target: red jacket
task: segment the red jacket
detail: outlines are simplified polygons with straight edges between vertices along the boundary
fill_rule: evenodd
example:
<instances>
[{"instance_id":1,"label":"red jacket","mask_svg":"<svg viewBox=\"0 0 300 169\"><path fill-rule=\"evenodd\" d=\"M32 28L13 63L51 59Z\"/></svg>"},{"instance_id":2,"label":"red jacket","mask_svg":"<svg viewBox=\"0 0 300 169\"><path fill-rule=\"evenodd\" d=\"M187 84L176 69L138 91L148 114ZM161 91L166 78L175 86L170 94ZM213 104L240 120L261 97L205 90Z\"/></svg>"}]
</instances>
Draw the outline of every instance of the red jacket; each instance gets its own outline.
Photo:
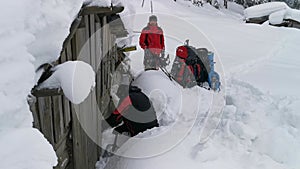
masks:
<instances>
[{"instance_id":1,"label":"red jacket","mask_svg":"<svg viewBox=\"0 0 300 169\"><path fill-rule=\"evenodd\" d=\"M148 26L143 29L139 39L139 43L142 49L148 49L154 54L159 55L164 48L164 39L163 30L159 27L156 25L157 26L152 26L148 24Z\"/></svg>"}]
</instances>

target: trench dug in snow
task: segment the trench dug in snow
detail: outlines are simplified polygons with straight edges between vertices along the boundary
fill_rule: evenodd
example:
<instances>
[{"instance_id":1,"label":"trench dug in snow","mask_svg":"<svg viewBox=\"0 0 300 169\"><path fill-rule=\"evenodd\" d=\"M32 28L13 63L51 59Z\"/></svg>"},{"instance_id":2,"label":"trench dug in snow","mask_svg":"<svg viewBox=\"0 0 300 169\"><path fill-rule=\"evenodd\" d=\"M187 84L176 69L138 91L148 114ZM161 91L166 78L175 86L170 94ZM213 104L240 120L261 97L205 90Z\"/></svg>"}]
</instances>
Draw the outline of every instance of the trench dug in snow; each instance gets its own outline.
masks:
<instances>
[{"instance_id":1,"label":"trench dug in snow","mask_svg":"<svg viewBox=\"0 0 300 169\"><path fill-rule=\"evenodd\" d=\"M234 79L230 79L227 86L226 105L225 105L219 122L213 133L205 142L201 142L201 136L205 127L210 125L205 120L208 114L213 95L212 93L199 87L195 87L190 89L180 89L182 98L181 113L177 115L178 127L169 123L161 127L150 129L143 133L139 134L135 140L131 140L118 155L111 157L104 169L110 169L114 168L119 169L129 168L132 169L145 169L150 166L153 168L167 168L178 169L187 168L198 169L200 165L204 168L213 168L222 166L222 168L228 169L234 166L240 168L247 165L251 168L263 168L271 166L275 168L283 168L283 164L288 165L292 168L298 165L296 161L300 156L299 150L300 145L299 141L298 122L300 117L296 112L292 113L287 113L286 107L297 103L290 98L277 99L260 91L247 83ZM171 130L175 133L188 132L182 135L182 139L175 143L173 140L177 137L166 137L160 136ZM142 139L150 137L155 139L147 145ZM166 142L169 142L169 149L163 149ZM195 114L190 112L195 110ZM162 137L161 141L158 137Z\"/></svg>"}]
</instances>

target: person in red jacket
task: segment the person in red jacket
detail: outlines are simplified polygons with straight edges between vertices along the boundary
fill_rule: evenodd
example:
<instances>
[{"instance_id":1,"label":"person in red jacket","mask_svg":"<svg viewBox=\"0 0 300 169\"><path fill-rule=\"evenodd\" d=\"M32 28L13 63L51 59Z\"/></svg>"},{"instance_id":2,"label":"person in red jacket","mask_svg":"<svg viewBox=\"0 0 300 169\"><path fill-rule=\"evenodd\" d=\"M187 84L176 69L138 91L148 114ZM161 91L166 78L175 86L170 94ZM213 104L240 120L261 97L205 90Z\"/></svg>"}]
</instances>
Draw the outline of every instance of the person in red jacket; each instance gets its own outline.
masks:
<instances>
[{"instance_id":1,"label":"person in red jacket","mask_svg":"<svg viewBox=\"0 0 300 169\"><path fill-rule=\"evenodd\" d=\"M116 127L114 130L121 134L125 132L129 134L129 136L134 136L141 132L151 128L159 126L155 110L150 100L141 90L141 89L135 86L129 86L129 94L123 97L118 106L106 120L111 127Z\"/></svg>"},{"instance_id":2,"label":"person in red jacket","mask_svg":"<svg viewBox=\"0 0 300 169\"><path fill-rule=\"evenodd\" d=\"M157 16L153 15L149 17L149 22L147 26L142 30L139 40L140 47L145 50L144 51L144 66L145 70L151 69L155 69L158 70L161 60L161 58L164 58L164 51L165 47L164 42L164 37L162 28L159 27L157 23Z\"/></svg>"}]
</instances>

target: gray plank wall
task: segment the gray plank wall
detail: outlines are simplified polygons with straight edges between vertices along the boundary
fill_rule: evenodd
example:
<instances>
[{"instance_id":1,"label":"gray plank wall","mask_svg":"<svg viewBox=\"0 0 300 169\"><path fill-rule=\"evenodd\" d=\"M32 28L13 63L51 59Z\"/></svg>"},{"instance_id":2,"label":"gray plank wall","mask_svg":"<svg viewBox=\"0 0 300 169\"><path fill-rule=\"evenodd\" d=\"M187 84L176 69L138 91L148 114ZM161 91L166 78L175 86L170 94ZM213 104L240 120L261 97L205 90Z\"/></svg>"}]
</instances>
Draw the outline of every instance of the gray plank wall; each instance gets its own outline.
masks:
<instances>
[{"instance_id":1,"label":"gray plank wall","mask_svg":"<svg viewBox=\"0 0 300 169\"><path fill-rule=\"evenodd\" d=\"M31 109L34 119L34 126L42 132L46 138L53 146L58 157L58 164L54 169L91 169L95 168L95 164L101 152L100 147L95 144L101 142L101 115L100 110L104 115L111 111L109 109L110 97L111 75L115 69L115 65L118 59L117 50L115 44L116 36L111 33L109 25L106 25L107 21L107 16L94 14L90 13L81 17L80 23L71 37L68 38L68 43L64 44L64 48L59 59L56 64L72 60L80 60L90 64L96 73L96 87L82 104L78 105L74 105L66 99L60 91L52 95L37 92L32 94L37 95L36 103L31 105ZM88 131L89 135L84 131ZM101 31L96 31L100 29L101 27ZM100 62L101 57L102 61Z\"/></svg>"}]
</instances>

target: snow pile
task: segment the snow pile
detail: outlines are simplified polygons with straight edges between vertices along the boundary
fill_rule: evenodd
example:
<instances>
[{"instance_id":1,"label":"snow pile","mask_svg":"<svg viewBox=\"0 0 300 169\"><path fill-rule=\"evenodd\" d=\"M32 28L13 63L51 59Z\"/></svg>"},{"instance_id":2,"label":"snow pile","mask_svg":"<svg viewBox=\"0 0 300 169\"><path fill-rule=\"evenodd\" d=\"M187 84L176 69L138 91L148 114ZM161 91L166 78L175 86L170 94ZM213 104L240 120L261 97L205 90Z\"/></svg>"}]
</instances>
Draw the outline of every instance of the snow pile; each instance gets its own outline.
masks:
<instances>
[{"instance_id":1,"label":"snow pile","mask_svg":"<svg viewBox=\"0 0 300 169\"><path fill-rule=\"evenodd\" d=\"M122 6L122 7L125 5L123 5L125 1L123 0L85 0L85 2L83 2L89 6L107 7L113 7Z\"/></svg>"},{"instance_id":2,"label":"snow pile","mask_svg":"<svg viewBox=\"0 0 300 169\"><path fill-rule=\"evenodd\" d=\"M1 13L0 20L1 27L0 32L1 39L0 42L0 75L1 79L0 86L0 157L0 168L7 169L17 168L44 169L52 169L56 164L56 157L52 147L38 130L32 128L32 123L33 119L26 99L37 79L35 71L41 64L55 61L59 56L63 42L69 32L70 25L83 4L81 0L71 0L67 1L59 0L55 1L37 0L29 0L27 1L3 1L0 8Z\"/></svg>"},{"instance_id":3,"label":"snow pile","mask_svg":"<svg viewBox=\"0 0 300 169\"><path fill-rule=\"evenodd\" d=\"M262 4L250 7L244 10L244 12L246 19L258 17L269 16L269 22L272 24L279 24L283 22L283 19L291 19L300 22L300 11L298 10L292 9L289 7L288 7L286 3L282 2L271 2L263 4Z\"/></svg>"},{"instance_id":4,"label":"snow pile","mask_svg":"<svg viewBox=\"0 0 300 169\"><path fill-rule=\"evenodd\" d=\"M56 155L52 147L38 130L29 127L25 128L6 129L2 129L1 135L0 140L0 147L1 151L0 156L1 160L0 167L2 169L28 169L26 168L35 169L52 169L56 162Z\"/></svg>"},{"instance_id":5,"label":"snow pile","mask_svg":"<svg viewBox=\"0 0 300 169\"><path fill-rule=\"evenodd\" d=\"M183 114L188 114L188 111L193 111L197 105L199 106L197 119L190 133L184 138L182 142L176 145L170 150L162 154L157 155L150 158L143 158L140 156L137 158L121 158L116 156L112 158L104 169L138 169L151 167L156 168L168 168L177 169L188 168L192 169L203 168L220 168L229 169L233 168L266 169L270 168L279 169L295 169L299 168L300 149L300 145L299 141L300 137L300 127L298 123L300 119L300 115L295 111L289 111L291 105L299 104L299 100L294 100L294 98L288 98L278 99L261 92L252 86L244 82L232 79L228 81L226 104L221 122L211 139L204 143L200 144L201 129L204 127L203 118L208 109L209 93L203 89L196 87L189 90L183 90L183 99L191 104L183 104ZM175 126L165 126L164 127L154 128L136 136L146 138L158 135ZM133 150L144 154L148 149L140 147L141 143L134 141L134 145L123 154L128 155ZM176 128L176 133L180 133L186 129L186 122L188 122L187 118L180 117L181 124L180 128ZM151 150L155 150L160 148L164 142L154 142L151 146ZM168 141L172 142L174 138L169 137ZM190 102L198 99L197 104ZM130 139L127 144L132 143Z\"/></svg>"},{"instance_id":6,"label":"snow pile","mask_svg":"<svg viewBox=\"0 0 300 169\"><path fill-rule=\"evenodd\" d=\"M244 7L241 5L234 2L228 1L227 4L227 9L242 15L244 15Z\"/></svg>"},{"instance_id":7,"label":"snow pile","mask_svg":"<svg viewBox=\"0 0 300 169\"><path fill-rule=\"evenodd\" d=\"M112 3L111 0L87 0L89 1L84 2L88 4L88 6L92 6L107 7L111 7Z\"/></svg>"},{"instance_id":8,"label":"snow pile","mask_svg":"<svg viewBox=\"0 0 300 169\"><path fill-rule=\"evenodd\" d=\"M23 7L23 10L30 11L30 18L26 18L26 23L25 30L33 35L34 39L28 46L28 51L33 55L35 59L33 63L36 68L45 63L50 63L57 60L60 55L61 50L63 43L65 39L68 35L71 24L76 17L83 3L83 0L79 0L71 1L72 0L64 1L63 0L53 1L40 0L33 3L27 2L27 7Z\"/></svg>"},{"instance_id":9,"label":"snow pile","mask_svg":"<svg viewBox=\"0 0 300 169\"><path fill-rule=\"evenodd\" d=\"M195 169L219 168L226 169L238 168L257 169L296 169L300 168L300 142L299 110L300 93L296 86L300 81L299 71L300 61L295 53L300 53L299 46L300 31L293 29L277 28L267 25L247 25L224 9L218 11L209 7L198 8L188 4L189 2L183 0L171 1L163 1L153 0L154 12L158 17L159 23L167 35L175 35L179 39L192 39L198 43L197 47L208 46L222 62L216 61L218 65L223 64L226 77L226 84L222 90L226 90L226 104L219 125L209 140L200 143L201 130L207 125L204 120L212 100L211 93L198 87L182 90L182 113L178 117L182 123L179 128L173 127L177 134L184 132L188 129L187 122L191 120L190 111L196 111L197 115L195 124L186 137L179 144L175 144L173 148L161 151L153 156L141 156L133 158L116 156L111 158L105 169L124 169L165 168L180 169L184 168ZM141 8L138 0L133 0L130 5L135 5L135 10L138 14L147 12L144 17L137 17L131 22L134 22L133 29L138 30L143 28L147 22L147 16L149 16L149 4L145 2L145 7ZM167 21L161 13L170 13L194 25L209 38L208 42L196 31L185 31L189 29L180 29L187 23ZM166 126L152 129L140 134L134 139L158 136L174 126ZM142 58L136 55L143 55L140 50L130 56L133 69L138 70L142 69ZM149 151L147 147L138 142L139 149L132 145L128 152L136 154ZM174 43L169 36L166 40L166 49L175 49L181 42ZM150 149L157 150L164 146L164 142L157 141ZM169 142L173 142L174 137L169 137ZM213 44L213 48L209 43L209 40ZM168 52L175 52L175 50L168 50ZM176 107L178 105L167 105Z\"/></svg>"},{"instance_id":10,"label":"snow pile","mask_svg":"<svg viewBox=\"0 0 300 169\"><path fill-rule=\"evenodd\" d=\"M142 89L142 92L146 94L151 100L157 113L160 125L167 125L176 120L181 107L181 90L180 92L181 87L174 81L173 82L161 71L156 71L152 70L154 71L149 71L143 72L137 76L133 82L132 83L133 86L137 86Z\"/></svg>"},{"instance_id":11,"label":"snow pile","mask_svg":"<svg viewBox=\"0 0 300 169\"><path fill-rule=\"evenodd\" d=\"M62 88L64 94L72 103L77 104L78 104L84 101L88 96L91 90L94 88L95 84L95 73L92 67L88 64L84 62L80 61L68 61L53 68L54 73L44 82L38 87L43 88Z\"/></svg>"}]
</instances>

